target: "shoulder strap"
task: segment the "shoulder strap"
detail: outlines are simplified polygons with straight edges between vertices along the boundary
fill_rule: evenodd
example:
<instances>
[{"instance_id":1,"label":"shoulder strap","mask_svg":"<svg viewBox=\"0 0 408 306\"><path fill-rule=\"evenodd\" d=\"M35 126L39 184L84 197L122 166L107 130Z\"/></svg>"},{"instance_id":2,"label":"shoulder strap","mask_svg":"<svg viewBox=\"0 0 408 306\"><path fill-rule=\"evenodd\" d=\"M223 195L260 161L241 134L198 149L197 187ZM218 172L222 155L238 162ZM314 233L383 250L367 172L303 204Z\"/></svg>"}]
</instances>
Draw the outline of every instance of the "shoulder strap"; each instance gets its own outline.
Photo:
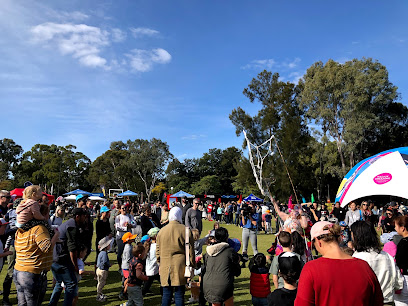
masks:
<instances>
[{"instance_id":1,"label":"shoulder strap","mask_svg":"<svg viewBox=\"0 0 408 306\"><path fill-rule=\"evenodd\" d=\"M186 266L189 267L190 265L190 258L189 247L190 241L189 243L190 232L190 228L186 226L185 229L185 248L186 262Z\"/></svg>"}]
</instances>

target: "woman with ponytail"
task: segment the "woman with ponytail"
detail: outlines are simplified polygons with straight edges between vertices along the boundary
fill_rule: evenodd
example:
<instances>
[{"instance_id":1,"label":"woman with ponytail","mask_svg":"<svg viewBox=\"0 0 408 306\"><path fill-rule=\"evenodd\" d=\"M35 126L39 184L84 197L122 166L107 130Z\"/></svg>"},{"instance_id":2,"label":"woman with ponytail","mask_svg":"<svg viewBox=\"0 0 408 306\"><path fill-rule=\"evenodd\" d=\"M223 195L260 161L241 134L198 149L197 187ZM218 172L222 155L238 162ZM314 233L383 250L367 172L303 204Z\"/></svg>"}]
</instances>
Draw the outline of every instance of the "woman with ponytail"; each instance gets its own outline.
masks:
<instances>
[{"instance_id":1,"label":"woman with ponytail","mask_svg":"<svg viewBox=\"0 0 408 306\"><path fill-rule=\"evenodd\" d=\"M300 276L297 295L295 302L295 306L311 305L334 305L338 306L363 305L370 306L383 305L383 296L380 285L374 272L366 262L348 255L341 250L339 244L339 239L341 231L340 226L326 221L321 221L314 224L311 230L311 238L316 250L323 256L305 264Z\"/></svg>"}]
</instances>

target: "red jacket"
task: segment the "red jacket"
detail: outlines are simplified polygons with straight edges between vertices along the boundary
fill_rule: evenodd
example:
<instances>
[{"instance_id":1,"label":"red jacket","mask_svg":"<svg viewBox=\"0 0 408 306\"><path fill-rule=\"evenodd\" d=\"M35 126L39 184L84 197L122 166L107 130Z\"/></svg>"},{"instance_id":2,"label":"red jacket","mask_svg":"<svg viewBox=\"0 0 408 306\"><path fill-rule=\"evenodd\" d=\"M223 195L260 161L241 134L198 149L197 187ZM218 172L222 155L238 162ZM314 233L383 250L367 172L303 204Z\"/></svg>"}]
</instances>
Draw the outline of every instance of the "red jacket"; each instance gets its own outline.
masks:
<instances>
[{"instance_id":1,"label":"red jacket","mask_svg":"<svg viewBox=\"0 0 408 306\"><path fill-rule=\"evenodd\" d=\"M262 274L251 272L250 279L250 292L253 297L262 298L263 298L267 297L270 292L270 286L269 273L264 273Z\"/></svg>"}]
</instances>

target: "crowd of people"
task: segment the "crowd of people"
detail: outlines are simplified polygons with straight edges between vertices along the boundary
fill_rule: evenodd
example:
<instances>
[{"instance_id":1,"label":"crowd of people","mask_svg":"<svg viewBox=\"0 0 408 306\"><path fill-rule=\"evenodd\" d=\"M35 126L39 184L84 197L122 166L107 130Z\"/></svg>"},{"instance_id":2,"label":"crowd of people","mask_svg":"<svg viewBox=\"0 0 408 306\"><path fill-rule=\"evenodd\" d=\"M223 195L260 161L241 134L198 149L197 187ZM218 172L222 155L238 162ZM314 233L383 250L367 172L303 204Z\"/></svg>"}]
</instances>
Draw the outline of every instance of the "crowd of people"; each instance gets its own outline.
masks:
<instances>
[{"instance_id":1,"label":"crowd of people","mask_svg":"<svg viewBox=\"0 0 408 306\"><path fill-rule=\"evenodd\" d=\"M162 205L159 201L153 204L136 204L115 199L96 205L84 195L77 195L75 205L69 209L63 202L50 203L39 186L32 185L25 188L22 199L13 199L8 191L0 191L0 272L7 257L7 272L3 285L3 305L11 305L9 297L13 281L17 292L18 305L42 305L47 287L47 273L51 270L53 277L53 290L48 305L57 305L62 295L64 305L80 305L79 289L81 277L90 273L97 281L95 298L99 302L108 301L104 291L112 265L109 254L114 251L122 279L122 286L117 292L124 305L142 305L154 281L159 282L162 306L184 305L186 287L198 287L199 295L190 297L190 302L196 302L200 305L234 305L234 280L248 264L250 275L250 294L254 305L408 305L408 209L403 205L393 202L378 208L371 201L353 202L344 208L337 202L330 212L325 203L284 204L271 199L271 203L248 203L203 201L197 198L190 201L185 197L178 203ZM269 250L258 250L257 240L260 233L274 234ZM230 236L223 224L233 224L242 228L241 240ZM86 260L92 251L96 251L96 259L92 269L85 269ZM214 220L214 229L207 233L203 232L203 220ZM253 257L248 256L249 243L252 247ZM272 219L275 219L276 228L272 229Z\"/></svg>"}]
</instances>

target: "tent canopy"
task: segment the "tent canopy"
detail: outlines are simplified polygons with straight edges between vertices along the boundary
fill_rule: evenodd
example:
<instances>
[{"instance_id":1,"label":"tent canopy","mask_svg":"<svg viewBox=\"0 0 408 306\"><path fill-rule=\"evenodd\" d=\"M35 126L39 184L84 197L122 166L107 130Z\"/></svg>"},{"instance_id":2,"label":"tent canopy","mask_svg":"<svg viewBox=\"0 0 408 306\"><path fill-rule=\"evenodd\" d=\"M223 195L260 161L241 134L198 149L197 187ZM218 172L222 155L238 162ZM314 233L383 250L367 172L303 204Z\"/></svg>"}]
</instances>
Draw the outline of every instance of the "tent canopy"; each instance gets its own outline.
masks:
<instances>
[{"instance_id":1,"label":"tent canopy","mask_svg":"<svg viewBox=\"0 0 408 306\"><path fill-rule=\"evenodd\" d=\"M181 197L179 198L186 196L184 197L190 198L194 198L194 195L192 195L188 193L181 190L180 191L170 196L170 197L175 198Z\"/></svg>"},{"instance_id":2,"label":"tent canopy","mask_svg":"<svg viewBox=\"0 0 408 306\"><path fill-rule=\"evenodd\" d=\"M91 197L87 198L93 201L105 201L107 200L103 198L98 196L89 196Z\"/></svg>"},{"instance_id":3,"label":"tent canopy","mask_svg":"<svg viewBox=\"0 0 408 306\"><path fill-rule=\"evenodd\" d=\"M70 192L63 194L66 195L77 195L81 194L86 195L91 195L91 193L80 189L75 189L77 190L74 190Z\"/></svg>"},{"instance_id":4,"label":"tent canopy","mask_svg":"<svg viewBox=\"0 0 408 306\"><path fill-rule=\"evenodd\" d=\"M135 196L139 195L135 192L128 190L122 193L116 195L118 196Z\"/></svg>"},{"instance_id":5,"label":"tent canopy","mask_svg":"<svg viewBox=\"0 0 408 306\"><path fill-rule=\"evenodd\" d=\"M249 196L243 199L244 201L251 202L263 202L263 200L257 197L252 194L249 195Z\"/></svg>"},{"instance_id":6,"label":"tent canopy","mask_svg":"<svg viewBox=\"0 0 408 306\"><path fill-rule=\"evenodd\" d=\"M222 195L221 198L230 199L234 199L237 197L234 195Z\"/></svg>"},{"instance_id":7,"label":"tent canopy","mask_svg":"<svg viewBox=\"0 0 408 306\"><path fill-rule=\"evenodd\" d=\"M400 197L408 199L408 190L407 186L408 176L408 147L402 147L379 153L360 162L347 173L340 185L336 197L336 202L340 202L341 206L343 207L352 201L359 198L376 195L387 195Z\"/></svg>"}]
</instances>

